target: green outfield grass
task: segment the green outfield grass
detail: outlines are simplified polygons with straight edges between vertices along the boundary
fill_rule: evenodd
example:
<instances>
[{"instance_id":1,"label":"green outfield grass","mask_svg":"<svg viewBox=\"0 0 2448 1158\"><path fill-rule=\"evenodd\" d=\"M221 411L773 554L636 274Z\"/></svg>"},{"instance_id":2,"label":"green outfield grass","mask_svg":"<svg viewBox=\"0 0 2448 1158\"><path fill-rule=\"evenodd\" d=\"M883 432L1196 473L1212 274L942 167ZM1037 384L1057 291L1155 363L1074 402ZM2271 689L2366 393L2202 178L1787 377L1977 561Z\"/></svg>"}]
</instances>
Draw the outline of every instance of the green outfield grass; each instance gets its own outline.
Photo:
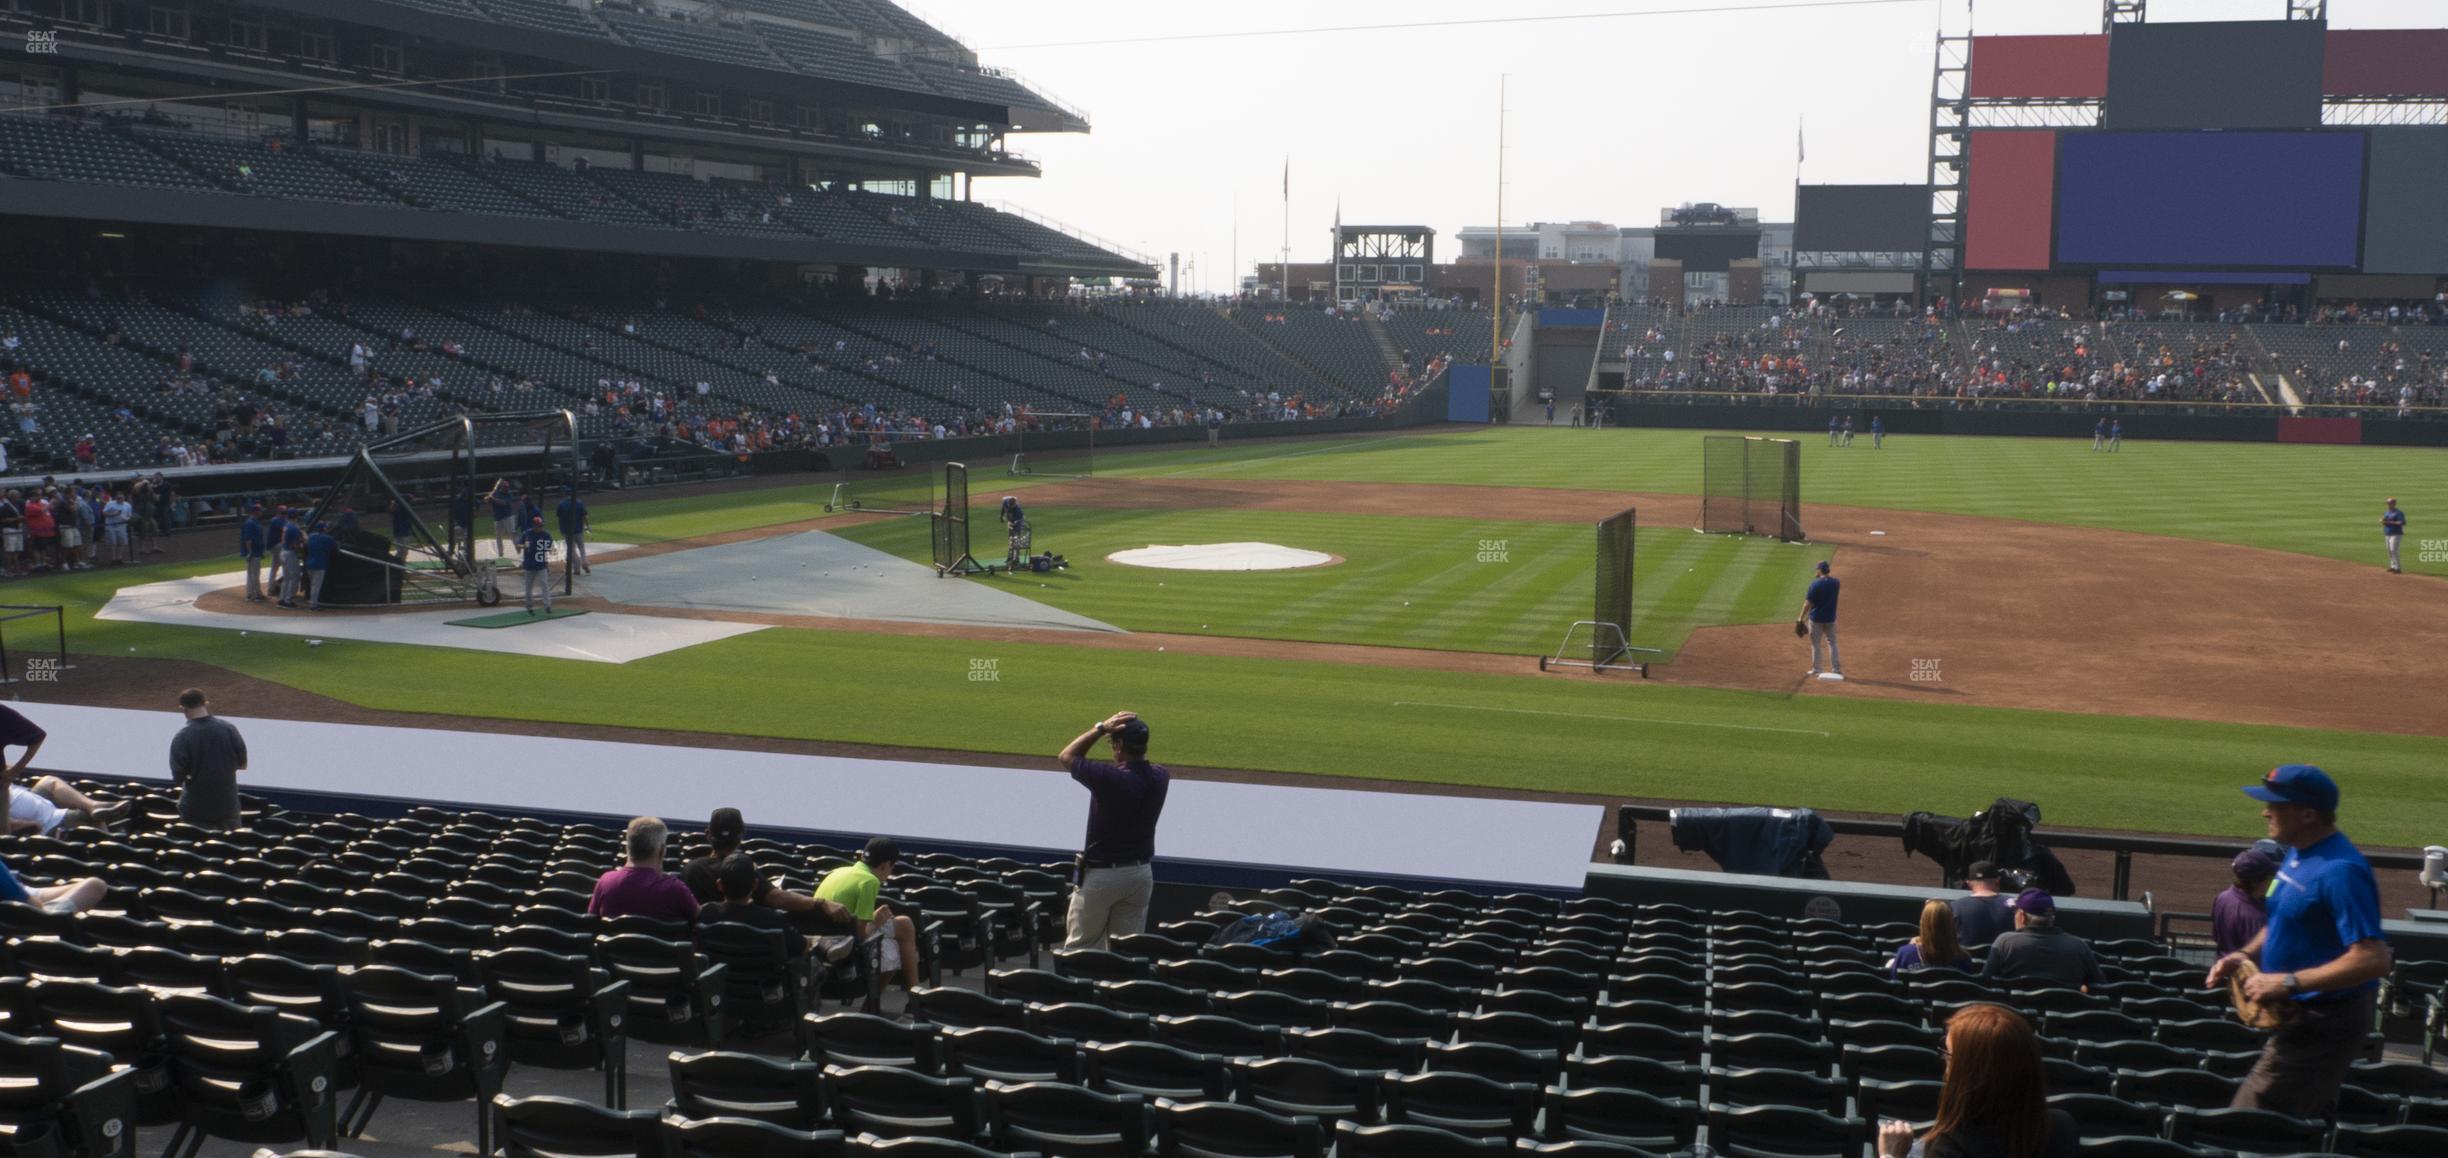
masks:
<instances>
[{"instance_id":1,"label":"green outfield grass","mask_svg":"<svg viewBox=\"0 0 2448 1158\"><path fill-rule=\"evenodd\" d=\"M621 666L336 641L311 650L297 637L97 622L90 617L117 587L229 567L230 562L85 573L10 583L11 601L67 604L72 650L195 660L380 709L1045 755L1085 716L1129 706L1157 720L1160 755L1187 764L1677 800L1817 805L1829 809L1968 811L2005 792L2043 801L2054 824L2237 836L2257 831L2253 808L2232 789L2278 761L2324 763L2348 786L2347 827L2363 840L2398 845L2434 842L2448 818L2436 786L2448 739L1959 707L1940 702L1777 696L1611 680L1503 676L802 630L770 630ZM1455 518L1065 507L1056 488L1030 499L1042 547L1066 553L1078 567L1025 594L1130 628L1532 654L1588 607L1589 527ZM1804 501L2015 517L2239 543L2375 562L2378 498L2393 492L2408 506L2414 538L2447 534L2448 451L2130 441L2122 456L2091 455L2083 442L1901 437L1838 451L1805 437ZM1482 484L1688 493L1698 484L1698 432L1499 429L1101 455L1100 475ZM1817 551L1652 527L1640 536L1638 644L1667 645L1697 624L1782 618ZM597 495L594 534L604 541L651 542L821 518L830 483L637 502ZM1311 547L1347 557L1340 567L1270 575L1159 574L1103 564L1107 551L1146 543L1247 540ZM924 519L845 526L846 535L910 557L924 557ZM913 470L870 488L877 504L923 495L925 475ZM1479 562L1480 539L1504 539L1504 563ZM975 683L972 662L987 658L1000 678Z\"/></svg>"},{"instance_id":2,"label":"green outfield grass","mask_svg":"<svg viewBox=\"0 0 2448 1158\"><path fill-rule=\"evenodd\" d=\"M14 584L13 600L67 603L74 651L195 660L377 709L1010 753L1025 767L1047 762L1084 717L1127 706L1155 720L1159 757L1180 763L1545 791L1892 812L1920 808L1965 814L2005 792L2043 801L2053 824L2234 836L2258 832L2255 806L2233 790L2281 760L2319 761L2347 785L2346 827L2365 842L2412 846L2435 840L2448 815L2436 787L2448 740L1683 688L1622 679L1516 677L796 630L763 631L621 666L337 640L309 649L301 638L91 620L113 588L203 570L192 566L131 568ZM972 681L972 660L994 659L997 681Z\"/></svg>"},{"instance_id":3,"label":"green outfield grass","mask_svg":"<svg viewBox=\"0 0 2448 1158\"><path fill-rule=\"evenodd\" d=\"M1106 509L1031 505L1030 522L1043 529L1036 547L1065 555L1069 570L1008 580L1008 590L1127 629L1529 655L1553 652L1566 625L1592 616L1595 540L1589 525L1440 518L1406 518L1210 509ZM1774 621L1791 615L1814 564L1828 552L1756 539L1698 535L1678 526L1641 530L1635 550L1635 645L1673 652L1696 626ZM1339 565L1277 572L1161 571L1106 562L1113 551L1158 544L1263 541L1342 556ZM932 557L926 520L902 519L844 528L839 535L917 561ZM972 551L988 561L1002 558L999 528L974 529Z\"/></svg>"},{"instance_id":4,"label":"green outfield grass","mask_svg":"<svg viewBox=\"0 0 2448 1158\"><path fill-rule=\"evenodd\" d=\"M2384 497L2396 496L2409 514L2409 538L2448 538L2448 449L2152 441L2130 436L2119 455L2092 453L2087 439L1892 436L1875 452L1865 432L1848 448L1829 448L1823 436L1803 433L1801 442L1804 523L1813 504L1898 508L2049 522L2233 543L2372 563L2382 557L2378 523ZM1684 493L1699 491L1701 431L1494 427L1390 437L1309 440L1100 457L1099 475L1492 485ZM2448 575L2448 563L2417 564L2409 542L2407 569Z\"/></svg>"}]
</instances>

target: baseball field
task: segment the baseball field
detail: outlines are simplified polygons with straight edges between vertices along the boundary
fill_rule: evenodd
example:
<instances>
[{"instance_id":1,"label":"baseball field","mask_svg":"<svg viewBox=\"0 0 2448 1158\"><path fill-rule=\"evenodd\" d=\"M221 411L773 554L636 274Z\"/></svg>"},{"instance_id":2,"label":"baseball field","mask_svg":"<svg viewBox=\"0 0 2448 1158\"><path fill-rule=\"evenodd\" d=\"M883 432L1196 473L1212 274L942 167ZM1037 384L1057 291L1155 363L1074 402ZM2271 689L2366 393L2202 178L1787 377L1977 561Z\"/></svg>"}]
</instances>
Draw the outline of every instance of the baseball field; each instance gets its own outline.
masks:
<instances>
[{"instance_id":1,"label":"baseball field","mask_svg":"<svg viewBox=\"0 0 2448 1158\"><path fill-rule=\"evenodd\" d=\"M97 620L91 614L126 585L229 569L228 558L14 582L9 600L67 605L70 649L114 664L163 660L208 665L375 710L1032 756L1047 755L1089 718L1127 706L1157 722L1161 758L1196 766L1632 798L1964 813L2006 793L2044 802L2052 825L2233 836L2254 826L2233 788L2285 760L2320 762L2350 786L2348 827L2365 843L2416 846L2448 836L2448 451L2133 441L2111 456L2080 441L1919 437L1837 449L1803 438L1803 545L1695 534L1701 436L1687 431L1476 428L1100 456L1094 479L971 477L980 557L1002 554L985 525L1003 492L1026 503L1039 545L1072 561L1056 573L975 580L1123 629L1119 634L980 629L872 621L798 622L617 666L346 640L310 649L293 637ZM685 549L693 540L822 530L912 560L929 553L924 519L823 511L830 484L595 502L595 539ZM1589 615L1593 522L1627 506L1640 510L1632 643L1663 653L1652 679L1536 671L1569 622ZM1107 554L1141 545L1264 542L1334 555L1331 565L1270 573L1161 571L1108 563ZM1804 679L1808 651L1789 630L1808 575L1823 558L1844 581L1845 684ZM2409 511L2405 575L2385 574L2377 520L2389 495Z\"/></svg>"}]
</instances>

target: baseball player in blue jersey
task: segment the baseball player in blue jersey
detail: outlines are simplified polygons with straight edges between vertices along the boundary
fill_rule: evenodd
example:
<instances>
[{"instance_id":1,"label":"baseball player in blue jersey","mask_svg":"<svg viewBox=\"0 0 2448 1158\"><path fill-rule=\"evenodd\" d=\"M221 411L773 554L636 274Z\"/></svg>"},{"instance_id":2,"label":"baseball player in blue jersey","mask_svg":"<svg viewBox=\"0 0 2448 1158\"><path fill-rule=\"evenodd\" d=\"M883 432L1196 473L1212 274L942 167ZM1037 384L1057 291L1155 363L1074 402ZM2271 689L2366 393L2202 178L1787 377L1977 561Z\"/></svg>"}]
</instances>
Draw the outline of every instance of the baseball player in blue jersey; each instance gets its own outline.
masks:
<instances>
[{"instance_id":1,"label":"baseball player in blue jersey","mask_svg":"<svg viewBox=\"0 0 2448 1158\"><path fill-rule=\"evenodd\" d=\"M2392 497L2386 500L2386 509L2380 521L2388 558L2388 572L2393 573L2402 573L2400 550L2406 519L2404 512L2397 506L2397 500Z\"/></svg>"},{"instance_id":2,"label":"baseball player in blue jersey","mask_svg":"<svg viewBox=\"0 0 2448 1158\"><path fill-rule=\"evenodd\" d=\"M528 527L517 536L516 542L519 552L523 583L523 596L526 612L531 615L536 613L536 596L541 592L544 612L550 614L552 594L548 568L553 542L540 516L532 518Z\"/></svg>"},{"instance_id":3,"label":"baseball player in blue jersey","mask_svg":"<svg viewBox=\"0 0 2448 1158\"><path fill-rule=\"evenodd\" d=\"M556 519L565 547L565 569L574 569L582 575L591 571L584 546L587 515L587 508L583 501L572 495L562 499L556 506Z\"/></svg>"},{"instance_id":4,"label":"baseball player in blue jersey","mask_svg":"<svg viewBox=\"0 0 2448 1158\"><path fill-rule=\"evenodd\" d=\"M1847 414L1843 419L1841 445L1847 447L1851 446L1855 433L1855 425L1853 416Z\"/></svg>"},{"instance_id":5,"label":"baseball player in blue jersey","mask_svg":"<svg viewBox=\"0 0 2448 1158\"><path fill-rule=\"evenodd\" d=\"M1873 436L1873 450L1883 448L1883 420L1877 416L1873 416L1870 425L1870 429Z\"/></svg>"},{"instance_id":6,"label":"baseball player in blue jersey","mask_svg":"<svg viewBox=\"0 0 2448 1158\"><path fill-rule=\"evenodd\" d=\"M1844 679L1837 647L1836 620L1840 581L1832 575L1829 561L1822 561L1817 566L1817 576L1807 589L1805 601L1797 622L1806 622L1812 647L1812 665L1807 675L1837 680ZM1826 664L1822 666L1821 655L1824 640Z\"/></svg>"},{"instance_id":7,"label":"baseball player in blue jersey","mask_svg":"<svg viewBox=\"0 0 2448 1158\"><path fill-rule=\"evenodd\" d=\"M1829 445L1833 447L1837 446L1840 433L1840 423L1838 417L1832 415L1829 420L1828 431Z\"/></svg>"},{"instance_id":8,"label":"baseball player in blue jersey","mask_svg":"<svg viewBox=\"0 0 2448 1158\"><path fill-rule=\"evenodd\" d=\"M260 502L252 507L240 526L240 551L246 567L246 601L265 602L261 580L261 572L265 550L265 530L258 517L262 510Z\"/></svg>"},{"instance_id":9,"label":"baseball player in blue jersey","mask_svg":"<svg viewBox=\"0 0 2448 1158\"><path fill-rule=\"evenodd\" d=\"M497 557L505 554L505 541L514 539L520 532L517 522L517 501L508 489L506 479L498 479L492 489L485 497L494 526L494 539Z\"/></svg>"},{"instance_id":10,"label":"baseball player in blue jersey","mask_svg":"<svg viewBox=\"0 0 2448 1158\"><path fill-rule=\"evenodd\" d=\"M2121 450L2122 430L2122 422L2120 418L2110 422L2107 450L2112 453Z\"/></svg>"},{"instance_id":11,"label":"baseball player in blue jersey","mask_svg":"<svg viewBox=\"0 0 2448 1158\"><path fill-rule=\"evenodd\" d=\"M2104 417L2095 421L2093 439L2091 450L2095 452L2101 451L2105 448L2107 431L2107 422Z\"/></svg>"}]
</instances>

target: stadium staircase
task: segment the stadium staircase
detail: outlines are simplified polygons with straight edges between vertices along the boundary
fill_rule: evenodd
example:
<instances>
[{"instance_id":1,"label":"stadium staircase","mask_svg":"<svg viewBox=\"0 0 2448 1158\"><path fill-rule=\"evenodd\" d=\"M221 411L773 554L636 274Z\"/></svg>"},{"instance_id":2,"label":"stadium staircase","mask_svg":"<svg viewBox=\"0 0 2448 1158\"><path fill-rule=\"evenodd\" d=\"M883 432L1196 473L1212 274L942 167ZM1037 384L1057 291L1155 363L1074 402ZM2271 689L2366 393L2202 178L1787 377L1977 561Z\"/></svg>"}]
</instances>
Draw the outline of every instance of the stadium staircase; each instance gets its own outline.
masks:
<instances>
[{"instance_id":1,"label":"stadium staircase","mask_svg":"<svg viewBox=\"0 0 2448 1158\"><path fill-rule=\"evenodd\" d=\"M2289 382L2281 364L2252 326L2238 326L2238 331L2248 353L2248 379L2262 395L2265 402L2281 402L2293 413L2299 413L2303 403Z\"/></svg>"},{"instance_id":2,"label":"stadium staircase","mask_svg":"<svg viewBox=\"0 0 2448 1158\"><path fill-rule=\"evenodd\" d=\"M1407 370L1402 360L1400 348L1391 336L1385 323L1372 311L1364 311L1362 315L1362 326L1369 333L1384 359L1389 373Z\"/></svg>"}]
</instances>

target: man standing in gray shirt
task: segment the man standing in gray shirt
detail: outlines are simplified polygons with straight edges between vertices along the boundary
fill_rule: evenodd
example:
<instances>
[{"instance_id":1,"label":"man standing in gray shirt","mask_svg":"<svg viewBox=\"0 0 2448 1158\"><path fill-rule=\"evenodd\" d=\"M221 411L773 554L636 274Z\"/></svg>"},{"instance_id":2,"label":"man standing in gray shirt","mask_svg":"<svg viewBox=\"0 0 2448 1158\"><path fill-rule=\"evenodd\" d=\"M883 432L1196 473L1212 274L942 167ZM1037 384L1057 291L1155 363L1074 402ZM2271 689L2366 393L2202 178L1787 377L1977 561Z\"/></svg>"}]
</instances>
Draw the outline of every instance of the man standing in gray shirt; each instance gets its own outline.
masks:
<instances>
[{"instance_id":1,"label":"man standing in gray shirt","mask_svg":"<svg viewBox=\"0 0 2448 1158\"><path fill-rule=\"evenodd\" d=\"M2056 912L2052 895L2037 889L2027 889L2007 903L2015 911L2016 931L1998 936L1986 957L1982 977L2016 983L2023 988L2043 987L2092 988L2106 983L2093 950L2086 942L2055 926Z\"/></svg>"},{"instance_id":2,"label":"man standing in gray shirt","mask_svg":"<svg viewBox=\"0 0 2448 1158\"><path fill-rule=\"evenodd\" d=\"M209 702L199 689L189 688L180 694L179 703L189 721L174 738L169 757L172 782L181 789L178 810L182 821L207 828L236 829L241 817L235 776L248 767L248 754L242 737L234 726L211 713Z\"/></svg>"}]
</instances>

